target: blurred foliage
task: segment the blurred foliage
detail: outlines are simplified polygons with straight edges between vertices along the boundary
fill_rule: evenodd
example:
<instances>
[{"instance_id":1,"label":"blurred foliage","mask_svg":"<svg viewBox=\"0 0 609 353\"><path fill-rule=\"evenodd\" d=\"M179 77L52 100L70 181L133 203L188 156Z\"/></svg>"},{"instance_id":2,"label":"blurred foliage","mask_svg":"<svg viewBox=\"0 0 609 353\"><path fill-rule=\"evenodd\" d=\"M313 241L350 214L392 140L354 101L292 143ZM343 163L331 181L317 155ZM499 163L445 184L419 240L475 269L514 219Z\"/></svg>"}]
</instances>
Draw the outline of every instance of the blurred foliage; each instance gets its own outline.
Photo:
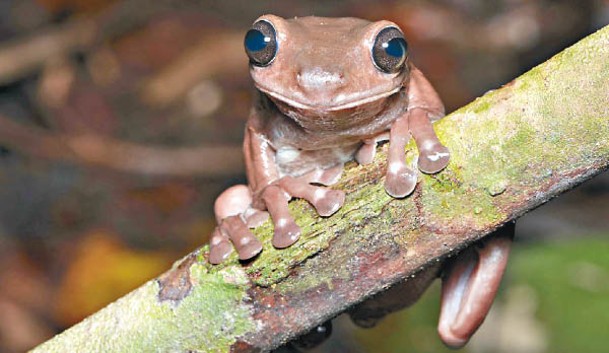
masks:
<instances>
[{"instance_id":1,"label":"blurred foliage","mask_svg":"<svg viewBox=\"0 0 609 353\"><path fill-rule=\"evenodd\" d=\"M84 236L78 243L72 255L58 291L55 303L57 319L62 325L70 326L82 320L90 313L97 311L113 300L136 288L139 284L159 275L171 266L172 260L165 252L139 251L131 249L119 240L115 234L99 230Z\"/></svg>"}]
</instances>

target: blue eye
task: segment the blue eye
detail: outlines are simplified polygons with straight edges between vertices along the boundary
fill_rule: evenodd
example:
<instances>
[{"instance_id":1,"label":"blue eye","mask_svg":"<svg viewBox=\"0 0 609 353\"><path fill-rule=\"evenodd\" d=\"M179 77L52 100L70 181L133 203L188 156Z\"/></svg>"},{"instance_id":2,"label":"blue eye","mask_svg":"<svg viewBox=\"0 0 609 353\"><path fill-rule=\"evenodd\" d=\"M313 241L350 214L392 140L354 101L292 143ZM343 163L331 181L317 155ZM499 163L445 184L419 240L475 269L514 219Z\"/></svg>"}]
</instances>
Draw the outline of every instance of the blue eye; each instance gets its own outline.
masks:
<instances>
[{"instance_id":1,"label":"blue eye","mask_svg":"<svg viewBox=\"0 0 609 353\"><path fill-rule=\"evenodd\" d=\"M382 45L388 55L398 58L402 58L405 54L406 50L406 43L404 39L402 38L394 38L383 44Z\"/></svg>"},{"instance_id":2,"label":"blue eye","mask_svg":"<svg viewBox=\"0 0 609 353\"><path fill-rule=\"evenodd\" d=\"M265 20L261 20L253 24L252 28L246 34L244 41L245 50L252 64L258 66L265 66L270 64L276 56L277 48L276 34L273 25Z\"/></svg>"},{"instance_id":3,"label":"blue eye","mask_svg":"<svg viewBox=\"0 0 609 353\"><path fill-rule=\"evenodd\" d=\"M387 27L380 31L377 36L372 51L373 63L382 71L386 73L395 73L400 71L405 65L407 58L407 43L401 31L394 27Z\"/></svg>"},{"instance_id":4,"label":"blue eye","mask_svg":"<svg viewBox=\"0 0 609 353\"><path fill-rule=\"evenodd\" d=\"M267 46L271 38L267 37L258 30L250 29L247 33L245 37L245 46L247 50L254 52L261 51Z\"/></svg>"}]
</instances>

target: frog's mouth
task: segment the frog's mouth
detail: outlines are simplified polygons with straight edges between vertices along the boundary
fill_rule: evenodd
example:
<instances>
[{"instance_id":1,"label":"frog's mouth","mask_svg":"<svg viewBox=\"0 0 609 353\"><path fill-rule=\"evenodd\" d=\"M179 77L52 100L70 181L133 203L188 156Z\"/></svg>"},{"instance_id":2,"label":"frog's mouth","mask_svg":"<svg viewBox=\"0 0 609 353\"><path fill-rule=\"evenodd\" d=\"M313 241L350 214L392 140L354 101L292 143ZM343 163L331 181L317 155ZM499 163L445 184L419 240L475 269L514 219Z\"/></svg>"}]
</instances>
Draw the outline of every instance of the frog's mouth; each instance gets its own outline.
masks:
<instances>
[{"instance_id":1,"label":"frog's mouth","mask_svg":"<svg viewBox=\"0 0 609 353\"><path fill-rule=\"evenodd\" d=\"M323 104L312 102L302 102L286 96L275 91L267 89L261 86L257 86L258 89L268 96L275 102L279 101L285 105L292 107L300 111L309 111L315 115L322 115L326 114L330 115L334 112L349 110L356 108L362 108L368 105L368 104L382 100L400 91L404 87L398 86L391 90L378 93L378 94L366 96L365 98L351 100L343 98L340 93L330 100L330 104ZM328 96L323 96L324 100L328 100ZM339 103L332 104L332 102L337 102Z\"/></svg>"},{"instance_id":2,"label":"frog's mouth","mask_svg":"<svg viewBox=\"0 0 609 353\"><path fill-rule=\"evenodd\" d=\"M330 133L350 133L356 130L366 129L376 124L378 117L388 110L398 109L399 110L403 108L399 102L405 102L400 98L405 91L400 87L393 90L374 95L368 96L366 98L334 105L330 105L320 106L311 104L307 104L287 98L275 92L265 94L271 100L280 112L294 121L304 129L311 131Z\"/></svg>"}]
</instances>

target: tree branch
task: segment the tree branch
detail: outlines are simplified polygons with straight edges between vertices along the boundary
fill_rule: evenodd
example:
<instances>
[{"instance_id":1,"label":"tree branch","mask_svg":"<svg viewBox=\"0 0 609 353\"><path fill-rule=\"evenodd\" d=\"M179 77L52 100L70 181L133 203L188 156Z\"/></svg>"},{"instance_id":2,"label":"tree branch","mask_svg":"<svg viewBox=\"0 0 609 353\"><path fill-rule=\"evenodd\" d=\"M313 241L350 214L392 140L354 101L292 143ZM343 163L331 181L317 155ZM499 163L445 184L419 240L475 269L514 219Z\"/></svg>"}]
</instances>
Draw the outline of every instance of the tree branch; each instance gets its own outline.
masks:
<instances>
[{"instance_id":1,"label":"tree branch","mask_svg":"<svg viewBox=\"0 0 609 353\"><path fill-rule=\"evenodd\" d=\"M264 240L265 248L259 258L246 265L238 264L234 255L227 265L211 266L205 261L207 247L191 254L158 280L153 280L36 349L35 352L148 352L152 351L255 352L272 349L368 297L415 274L422 268L472 243L504 223L517 217L609 167L609 26L599 31L500 89L489 93L446 117L435 126L440 138L451 151L452 159L448 168L437 175L423 176L413 196L398 201L386 195L382 183L385 170L386 147L382 148L373 165L349 167L339 187L347 191L346 204L335 216L320 220L304 201L292 202L291 207L304 234L296 245L285 250L275 250L270 245L271 227L268 223L254 232ZM415 146L410 144L407 156L413 158Z\"/></svg>"}]
</instances>

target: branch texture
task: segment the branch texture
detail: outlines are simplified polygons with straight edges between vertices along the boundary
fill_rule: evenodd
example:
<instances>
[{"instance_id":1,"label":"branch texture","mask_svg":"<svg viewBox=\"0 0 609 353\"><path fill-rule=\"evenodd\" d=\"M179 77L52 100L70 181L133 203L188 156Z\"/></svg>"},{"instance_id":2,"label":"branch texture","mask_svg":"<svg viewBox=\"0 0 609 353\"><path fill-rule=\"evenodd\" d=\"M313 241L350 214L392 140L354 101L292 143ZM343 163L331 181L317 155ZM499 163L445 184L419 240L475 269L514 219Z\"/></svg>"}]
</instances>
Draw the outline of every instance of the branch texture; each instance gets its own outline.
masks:
<instances>
[{"instance_id":1,"label":"branch texture","mask_svg":"<svg viewBox=\"0 0 609 353\"><path fill-rule=\"evenodd\" d=\"M608 168L609 164L609 26L597 32L498 90L491 92L446 117L436 125L436 131L453 155L449 167L437 175L422 175L414 195L402 200L391 199L383 189L387 145L382 148L371 166L350 166L339 185L348 195L344 207L334 216L321 220L306 202L297 201L290 204L304 235L296 245L285 250L274 250L270 244L271 225L267 223L254 232L264 240L265 247L258 259L246 265L239 264L234 256L226 265L210 266L205 260L207 247L189 255L160 278L150 282L34 350L40 352L258 352L272 349L366 298L414 275L421 269L465 247L491 231ZM413 143L408 146L407 159L415 156Z\"/></svg>"}]
</instances>

